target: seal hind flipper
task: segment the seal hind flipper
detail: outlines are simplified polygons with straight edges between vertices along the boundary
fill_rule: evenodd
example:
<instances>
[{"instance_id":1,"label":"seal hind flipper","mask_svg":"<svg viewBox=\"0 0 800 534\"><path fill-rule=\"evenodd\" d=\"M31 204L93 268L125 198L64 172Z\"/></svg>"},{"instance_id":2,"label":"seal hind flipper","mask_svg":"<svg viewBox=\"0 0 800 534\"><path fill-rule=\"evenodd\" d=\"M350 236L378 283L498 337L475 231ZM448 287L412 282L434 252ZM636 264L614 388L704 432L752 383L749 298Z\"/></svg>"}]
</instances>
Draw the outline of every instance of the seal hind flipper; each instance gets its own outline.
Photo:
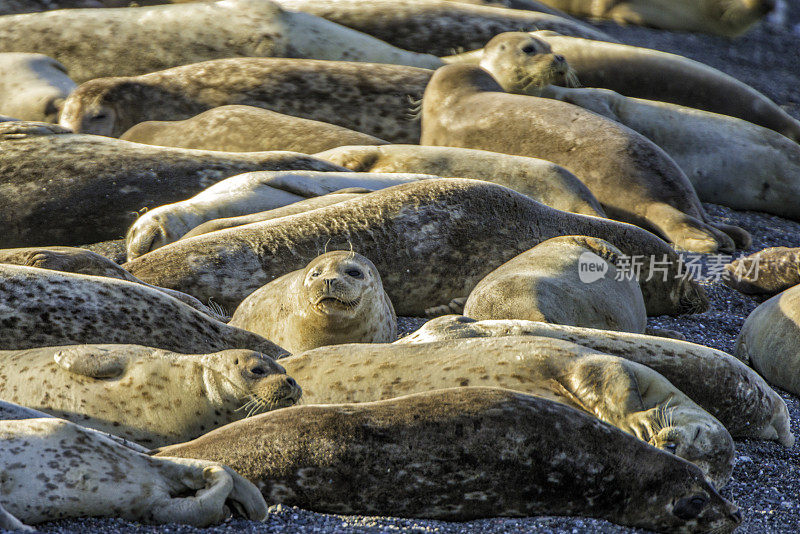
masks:
<instances>
[{"instance_id":1,"label":"seal hind flipper","mask_svg":"<svg viewBox=\"0 0 800 534\"><path fill-rule=\"evenodd\" d=\"M335 191L317 180L288 172L287 173L272 177L262 183L274 188L306 198L310 198L325 195Z\"/></svg>"},{"instance_id":2,"label":"seal hind flipper","mask_svg":"<svg viewBox=\"0 0 800 534\"><path fill-rule=\"evenodd\" d=\"M4 530L33 532L35 529L24 524L4 509L1 503L0 505L0 529Z\"/></svg>"},{"instance_id":3,"label":"seal hind flipper","mask_svg":"<svg viewBox=\"0 0 800 534\"><path fill-rule=\"evenodd\" d=\"M106 348L100 346L94 347L89 351L85 350L85 346L78 346L74 348L67 348L56 353L53 358L58 365L69 372L97 379L106 379L117 378L125 372L129 358L117 352L113 352Z\"/></svg>"}]
</instances>

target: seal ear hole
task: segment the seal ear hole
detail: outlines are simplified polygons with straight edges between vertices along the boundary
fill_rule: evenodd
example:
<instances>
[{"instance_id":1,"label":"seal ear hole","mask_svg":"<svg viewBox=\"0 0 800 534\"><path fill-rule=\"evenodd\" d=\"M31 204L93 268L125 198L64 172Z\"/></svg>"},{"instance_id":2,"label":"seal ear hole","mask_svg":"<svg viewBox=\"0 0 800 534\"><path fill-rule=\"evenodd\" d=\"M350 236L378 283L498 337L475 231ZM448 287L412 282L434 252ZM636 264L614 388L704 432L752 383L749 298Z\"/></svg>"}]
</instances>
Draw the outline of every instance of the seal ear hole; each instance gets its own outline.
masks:
<instances>
[{"instance_id":1,"label":"seal ear hole","mask_svg":"<svg viewBox=\"0 0 800 534\"><path fill-rule=\"evenodd\" d=\"M708 501L708 496L701 494L697 494L692 496L681 499L675 503L672 510L672 514L683 520L690 520L698 517L705 507Z\"/></svg>"}]
</instances>

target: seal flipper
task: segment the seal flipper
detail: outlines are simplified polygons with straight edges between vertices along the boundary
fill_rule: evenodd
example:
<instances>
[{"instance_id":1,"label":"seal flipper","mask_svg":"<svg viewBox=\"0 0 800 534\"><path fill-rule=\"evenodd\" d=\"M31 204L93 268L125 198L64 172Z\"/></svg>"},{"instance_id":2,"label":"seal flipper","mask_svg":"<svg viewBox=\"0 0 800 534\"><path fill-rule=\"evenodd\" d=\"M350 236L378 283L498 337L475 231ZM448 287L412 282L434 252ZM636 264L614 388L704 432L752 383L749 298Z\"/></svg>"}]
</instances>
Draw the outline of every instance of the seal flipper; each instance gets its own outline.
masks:
<instances>
[{"instance_id":1,"label":"seal flipper","mask_svg":"<svg viewBox=\"0 0 800 534\"><path fill-rule=\"evenodd\" d=\"M124 356L104 346L91 346L88 351L86 346L77 346L58 351L54 356L55 362L61 367L69 372L97 379L106 379L117 378L125 372L129 360L129 356Z\"/></svg>"},{"instance_id":2,"label":"seal flipper","mask_svg":"<svg viewBox=\"0 0 800 534\"><path fill-rule=\"evenodd\" d=\"M728 234L701 220L685 213L670 205L663 203L655 203L647 208L646 219L654 228L676 247L690 252L705 253L730 253L735 251L735 243Z\"/></svg>"},{"instance_id":3,"label":"seal flipper","mask_svg":"<svg viewBox=\"0 0 800 534\"><path fill-rule=\"evenodd\" d=\"M4 509L1 503L0 505L0 529L4 530L33 532L35 529L24 524Z\"/></svg>"},{"instance_id":4,"label":"seal flipper","mask_svg":"<svg viewBox=\"0 0 800 534\"><path fill-rule=\"evenodd\" d=\"M311 198L328 194L336 190L316 180L287 172L287 173L272 177L263 182L264 185L306 198Z\"/></svg>"},{"instance_id":5,"label":"seal flipper","mask_svg":"<svg viewBox=\"0 0 800 534\"><path fill-rule=\"evenodd\" d=\"M453 314L462 315L464 311L464 307L468 297L459 297L451 300L448 304L428 308L424 309L425 317L430 318Z\"/></svg>"}]
</instances>

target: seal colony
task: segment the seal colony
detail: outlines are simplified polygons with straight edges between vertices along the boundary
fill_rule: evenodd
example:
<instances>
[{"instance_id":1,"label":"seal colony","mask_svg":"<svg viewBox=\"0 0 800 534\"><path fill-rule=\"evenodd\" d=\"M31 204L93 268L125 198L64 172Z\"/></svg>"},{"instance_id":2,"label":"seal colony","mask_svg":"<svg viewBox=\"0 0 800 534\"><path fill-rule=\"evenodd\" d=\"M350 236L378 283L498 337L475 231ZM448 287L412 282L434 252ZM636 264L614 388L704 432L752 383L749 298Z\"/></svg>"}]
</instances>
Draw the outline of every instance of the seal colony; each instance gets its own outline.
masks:
<instances>
[{"instance_id":1,"label":"seal colony","mask_svg":"<svg viewBox=\"0 0 800 534\"><path fill-rule=\"evenodd\" d=\"M745 291L783 292L749 317L733 355L708 347L646 334L647 316L703 313L710 301L676 249L726 253L752 244L745 230L711 219L699 200L793 216L800 185L800 124L760 92L710 67L679 56L616 42L598 30L534 0L376 0L223 0L214 2L97 0L0 1L0 151L0 248L0 270L0 528L19 529L60 518L103 516L160 524L212 525L232 514L259 521L271 504L297 505L314 511L452 520L556 514L592 517L662 532L733 532L743 517L720 493L734 469L734 438L773 440L788 448L794 444L787 405L769 383L797 392L796 249L773 250L726 267L734 275L766 257L764 279L746 275L728 283ZM759 19L772 4L769 0L678 0L665 7L652 0L564 4L575 14L733 35ZM397 315L433 316L454 311L468 315L436 318L399 341Z\"/></svg>"}]
</instances>

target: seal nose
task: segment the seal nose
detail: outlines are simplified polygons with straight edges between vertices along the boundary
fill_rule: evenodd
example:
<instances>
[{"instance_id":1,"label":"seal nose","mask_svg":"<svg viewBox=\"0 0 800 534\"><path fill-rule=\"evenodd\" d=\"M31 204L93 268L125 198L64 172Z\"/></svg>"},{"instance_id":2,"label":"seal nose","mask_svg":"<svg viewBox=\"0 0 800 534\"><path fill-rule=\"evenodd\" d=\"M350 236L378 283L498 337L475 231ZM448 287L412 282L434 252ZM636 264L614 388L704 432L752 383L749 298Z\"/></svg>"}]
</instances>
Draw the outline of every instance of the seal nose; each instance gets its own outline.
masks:
<instances>
[{"instance_id":1,"label":"seal nose","mask_svg":"<svg viewBox=\"0 0 800 534\"><path fill-rule=\"evenodd\" d=\"M777 5L777 0L760 0L758 7L761 14L766 15L770 13L776 9Z\"/></svg>"},{"instance_id":2,"label":"seal nose","mask_svg":"<svg viewBox=\"0 0 800 534\"><path fill-rule=\"evenodd\" d=\"M562 63L566 62L565 57L561 55L555 55L554 58L555 61L559 63Z\"/></svg>"},{"instance_id":3,"label":"seal nose","mask_svg":"<svg viewBox=\"0 0 800 534\"><path fill-rule=\"evenodd\" d=\"M291 377L287 377L286 380L287 384L292 387L295 388L299 388L299 386L295 379L294 379Z\"/></svg>"},{"instance_id":4,"label":"seal nose","mask_svg":"<svg viewBox=\"0 0 800 534\"><path fill-rule=\"evenodd\" d=\"M731 513L731 515L737 524L740 524L742 521L742 515L739 509Z\"/></svg>"}]
</instances>

